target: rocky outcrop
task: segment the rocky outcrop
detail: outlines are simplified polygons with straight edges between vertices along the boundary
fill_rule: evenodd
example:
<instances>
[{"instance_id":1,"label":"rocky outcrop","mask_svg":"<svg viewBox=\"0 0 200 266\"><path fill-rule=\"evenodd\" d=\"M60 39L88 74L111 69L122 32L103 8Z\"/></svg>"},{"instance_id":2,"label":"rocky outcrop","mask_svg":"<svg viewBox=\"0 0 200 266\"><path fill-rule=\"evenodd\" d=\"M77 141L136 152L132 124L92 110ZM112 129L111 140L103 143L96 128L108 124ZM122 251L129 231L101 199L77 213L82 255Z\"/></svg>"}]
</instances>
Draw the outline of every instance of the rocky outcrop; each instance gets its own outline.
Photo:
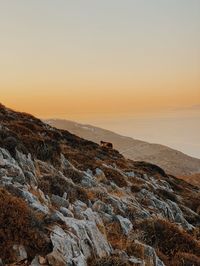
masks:
<instances>
[{"instance_id":1,"label":"rocky outcrop","mask_svg":"<svg viewBox=\"0 0 200 266\"><path fill-rule=\"evenodd\" d=\"M145 163L137 163L127 160L116 151L112 150L106 150L93 143L83 140L65 131L60 131L44 124L40 121L29 115L17 113L1 106L0 111L0 119L1 125L0 136L0 239L4 239L4 244L0 243L1 250L0 259L2 265L30 265L34 266L43 265L66 266L131 265L167 266L188 264L178 264L177 259L184 253L182 262L191 260L194 265L198 265L198 257L200 253L199 232L200 217L198 212L200 204L199 200L200 192L199 188L195 187L166 174L161 168ZM5 138L10 136L16 139L14 148L4 143ZM161 238L164 234L166 241Z\"/></svg>"}]
</instances>

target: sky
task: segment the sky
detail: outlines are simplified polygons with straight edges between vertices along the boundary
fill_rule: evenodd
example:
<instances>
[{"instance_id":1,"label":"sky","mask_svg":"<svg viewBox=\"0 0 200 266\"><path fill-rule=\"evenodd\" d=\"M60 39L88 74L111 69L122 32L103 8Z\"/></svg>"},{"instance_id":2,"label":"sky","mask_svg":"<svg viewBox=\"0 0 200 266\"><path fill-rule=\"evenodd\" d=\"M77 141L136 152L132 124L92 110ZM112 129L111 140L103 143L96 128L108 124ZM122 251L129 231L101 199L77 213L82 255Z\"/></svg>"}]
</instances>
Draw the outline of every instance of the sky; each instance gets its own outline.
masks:
<instances>
[{"instance_id":1,"label":"sky","mask_svg":"<svg viewBox=\"0 0 200 266\"><path fill-rule=\"evenodd\" d=\"M0 0L0 102L14 109L31 113L42 118L53 117L63 118L85 122L95 122L104 125L117 119L121 121L125 118L147 116L155 114L161 118L163 113L183 109L187 117L187 108L200 105L200 0L194 0L77 0L73 1L69 0Z\"/></svg>"}]
</instances>

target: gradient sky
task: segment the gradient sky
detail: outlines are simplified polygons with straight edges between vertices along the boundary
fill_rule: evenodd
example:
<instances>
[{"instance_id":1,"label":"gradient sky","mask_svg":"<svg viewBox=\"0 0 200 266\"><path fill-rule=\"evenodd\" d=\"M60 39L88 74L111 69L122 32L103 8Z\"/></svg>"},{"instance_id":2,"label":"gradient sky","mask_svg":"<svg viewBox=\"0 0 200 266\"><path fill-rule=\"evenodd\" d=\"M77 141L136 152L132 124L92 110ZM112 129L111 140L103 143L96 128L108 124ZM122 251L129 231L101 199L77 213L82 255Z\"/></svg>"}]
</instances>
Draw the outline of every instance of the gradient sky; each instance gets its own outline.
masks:
<instances>
[{"instance_id":1,"label":"gradient sky","mask_svg":"<svg viewBox=\"0 0 200 266\"><path fill-rule=\"evenodd\" d=\"M0 0L0 102L10 107L32 113L41 117L64 117L72 119L83 116L97 115L118 115L123 113L132 114L144 112L160 112L165 109L172 108L180 108L200 104L200 0L194 0L70 0Z\"/></svg>"}]
</instances>

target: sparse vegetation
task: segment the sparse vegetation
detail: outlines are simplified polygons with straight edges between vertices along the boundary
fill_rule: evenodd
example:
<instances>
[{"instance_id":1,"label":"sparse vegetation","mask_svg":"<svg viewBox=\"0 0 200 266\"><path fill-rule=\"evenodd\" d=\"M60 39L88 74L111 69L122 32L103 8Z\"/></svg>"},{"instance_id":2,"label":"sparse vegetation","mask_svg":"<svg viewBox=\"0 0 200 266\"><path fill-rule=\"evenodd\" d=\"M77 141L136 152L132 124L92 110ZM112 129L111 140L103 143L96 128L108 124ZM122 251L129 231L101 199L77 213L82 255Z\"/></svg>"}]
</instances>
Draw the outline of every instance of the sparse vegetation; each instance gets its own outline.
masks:
<instances>
[{"instance_id":1,"label":"sparse vegetation","mask_svg":"<svg viewBox=\"0 0 200 266\"><path fill-rule=\"evenodd\" d=\"M165 200L168 199L174 202L175 202L179 201L177 200L177 196L173 193L163 189L158 189L157 192L158 195Z\"/></svg>"},{"instance_id":2,"label":"sparse vegetation","mask_svg":"<svg viewBox=\"0 0 200 266\"><path fill-rule=\"evenodd\" d=\"M157 219L153 220L154 219L150 219L142 222L138 225L138 229L142 231L142 240L147 244L152 246L157 249L162 253L173 261L174 256L179 253L190 253L196 256L200 256L200 243L193 238L192 236L182 229L181 229L176 225L166 220Z\"/></svg>"},{"instance_id":3,"label":"sparse vegetation","mask_svg":"<svg viewBox=\"0 0 200 266\"><path fill-rule=\"evenodd\" d=\"M113 265L118 266L132 266L130 265L134 266L135 265L131 264L127 261L126 261L123 259L119 257L115 256L109 256L105 257L97 259L98 258L93 258L93 257L88 259L87 263L89 264L87 265L94 266L115 266Z\"/></svg>"},{"instance_id":4,"label":"sparse vegetation","mask_svg":"<svg viewBox=\"0 0 200 266\"><path fill-rule=\"evenodd\" d=\"M199 266L200 264L200 257L189 253L183 253L180 252L176 253L176 254L173 260L173 261L170 266Z\"/></svg>"},{"instance_id":5,"label":"sparse vegetation","mask_svg":"<svg viewBox=\"0 0 200 266\"><path fill-rule=\"evenodd\" d=\"M1 258L8 262L12 259L12 246L15 244L21 244L25 246L27 251L30 258L33 258L37 254L45 254L51 251L51 245L43 226L42 217L35 214L29 209L27 205L23 200L12 195L3 188L0 188L0 242Z\"/></svg>"},{"instance_id":6,"label":"sparse vegetation","mask_svg":"<svg viewBox=\"0 0 200 266\"><path fill-rule=\"evenodd\" d=\"M125 249L126 245L127 238L124 234L122 229L118 221L114 221L106 225L106 227L107 237L109 242L112 246L113 248L122 250Z\"/></svg>"},{"instance_id":7,"label":"sparse vegetation","mask_svg":"<svg viewBox=\"0 0 200 266\"><path fill-rule=\"evenodd\" d=\"M74 183L81 183L83 177L83 173L80 172L73 169L68 169L63 172L66 177L71 178Z\"/></svg>"},{"instance_id":8,"label":"sparse vegetation","mask_svg":"<svg viewBox=\"0 0 200 266\"><path fill-rule=\"evenodd\" d=\"M115 255L102 258L97 258L95 254L88 261L88 265L95 266L108 266L112 265L125 266L131 265L119 252L126 252L125 256L134 256L145 261L146 266L151 259L145 257L144 244L152 246L162 261L168 266L199 265L200 249L200 236L199 229L200 217L198 213L200 212L199 189L165 173L162 169L154 165L143 162L134 162L126 159L115 150L102 148L96 144L82 139L66 131L51 128L32 116L22 113L7 111L0 105L0 146L7 149L16 160L15 163L3 158L0 170L2 184L6 180L6 188L0 188L0 238L1 258L8 263L12 260L12 247L15 243L24 245L31 260L36 254L45 254L51 252L51 243L49 239L49 233L52 228L48 228L48 233L46 226L52 224L61 227L68 234L74 234L73 242L77 239L76 229L67 226L66 217L76 217L73 219L85 219L79 228L84 231L84 222L94 223L102 234L115 251ZM181 228L181 221L179 226L170 221L156 218L164 216L162 203L168 200L175 202L182 211L180 217L195 226L194 230L187 232ZM91 169L95 176L97 166L103 171L105 176L94 179L94 187L86 188L81 186L81 182L84 176L83 170ZM70 204L68 210L65 208L61 209L55 202L51 204L52 194L62 197L66 191ZM19 169L30 177L25 184L16 184L14 178ZM15 155L16 149L26 154L31 153L31 157L25 159ZM131 221L134 228L128 235L124 234L124 227L129 226ZM77 169L66 164L62 159L61 152ZM151 192L158 200L154 207L154 202L147 192ZM36 214L41 211L40 207L44 207L44 213L49 213L45 216ZM120 215L127 218L119 222L115 215ZM75 207L73 203L78 199L87 204L87 206L79 201ZM149 213L153 215L151 219L146 219ZM32 176L35 183L28 182ZM93 205L97 200L101 201L98 205ZM40 193L39 188L43 191L45 197ZM129 176L126 172L135 172ZM22 200L22 193L27 202ZM24 195L23 192L27 192L27 199ZM92 242L88 241L88 249ZM2 152L3 157L8 156ZM93 247L91 252L95 253ZM143 189L143 193L138 193ZM68 204L63 204L66 208ZM17 160L21 160L19 164Z\"/></svg>"},{"instance_id":9,"label":"sparse vegetation","mask_svg":"<svg viewBox=\"0 0 200 266\"><path fill-rule=\"evenodd\" d=\"M72 202L73 202L78 199L82 200L84 202L88 202L88 200L87 193L85 189L77 185L73 185L73 184L68 182L64 177L58 175L56 176L47 175L40 178L39 182L39 186L41 190L45 193L50 195L53 194L59 195L61 197L63 196L64 192L67 192L69 200Z\"/></svg>"},{"instance_id":10,"label":"sparse vegetation","mask_svg":"<svg viewBox=\"0 0 200 266\"><path fill-rule=\"evenodd\" d=\"M113 169L107 168L103 168L103 171L107 179L116 183L116 185L119 185L117 186L122 187L127 186L127 183L124 176L117 171Z\"/></svg>"}]
</instances>

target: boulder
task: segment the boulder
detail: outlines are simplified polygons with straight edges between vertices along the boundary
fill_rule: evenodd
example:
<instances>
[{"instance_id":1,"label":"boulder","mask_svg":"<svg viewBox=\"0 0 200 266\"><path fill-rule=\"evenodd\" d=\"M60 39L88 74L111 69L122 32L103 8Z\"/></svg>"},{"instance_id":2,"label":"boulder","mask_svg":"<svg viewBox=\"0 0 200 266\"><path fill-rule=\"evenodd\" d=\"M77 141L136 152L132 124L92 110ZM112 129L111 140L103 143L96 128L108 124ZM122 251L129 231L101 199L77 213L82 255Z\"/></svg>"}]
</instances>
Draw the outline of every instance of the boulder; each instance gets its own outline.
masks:
<instances>
[{"instance_id":1,"label":"boulder","mask_svg":"<svg viewBox=\"0 0 200 266\"><path fill-rule=\"evenodd\" d=\"M63 220L68 228L66 232L58 226L54 226L53 230L50 237L53 245L53 252L47 256L48 261L52 262L57 260L58 254L59 251L59 260L61 260L58 265L62 265L64 263L63 265L70 265L74 263L73 265L86 265L87 258L94 254L98 257L102 257L110 254L111 250L110 246L104 236L100 232L94 222L82 220L78 220L73 218L68 218L64 217ZM56 263L51 265L57 265Z\"/></svg>"},{"instance_id":2,"label":"boulder","mask_svg":"<svg viewBox=\"0 0 200 266\"><path fill-rule=\"evenodd\" d=\"M129 219L123 217L119 215L116 216L116 217L120 224L124 234L127 235L129 234L133 227L133 226Z\"/></svg>"},{"instance_id":3,"label":"boulder","mask_svg":"<svg viewBox=\"0 0 200 266\"><path fill-rule=\"evenodd\" d=\"M26 250L24 246L22 245L14 245L13 248L13 256L17 262L24 260L28 258Z\"/></svg>"}]
</instances>

